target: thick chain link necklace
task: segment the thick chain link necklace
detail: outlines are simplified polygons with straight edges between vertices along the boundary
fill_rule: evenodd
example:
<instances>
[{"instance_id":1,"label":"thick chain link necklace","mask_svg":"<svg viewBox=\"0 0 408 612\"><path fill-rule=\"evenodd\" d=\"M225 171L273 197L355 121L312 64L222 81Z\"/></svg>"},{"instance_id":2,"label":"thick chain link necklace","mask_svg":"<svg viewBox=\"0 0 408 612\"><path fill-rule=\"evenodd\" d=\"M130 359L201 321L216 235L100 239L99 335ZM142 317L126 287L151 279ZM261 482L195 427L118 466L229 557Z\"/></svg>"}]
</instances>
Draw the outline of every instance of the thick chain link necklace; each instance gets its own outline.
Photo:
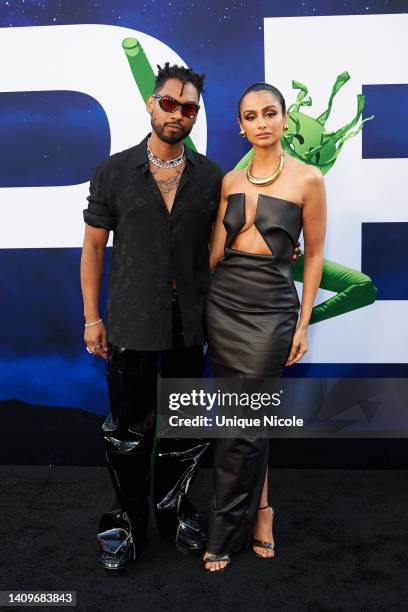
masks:
<instances>
[{"instance_id":1,"label":"thick chain link necklace","mask_svg":"<svg viewBox=\"0 0 408 612\"><path fill-rule=\"evenodd\" d=\"M259 186L263 186L268 185L274 182L278 178L282 171L284 163L284 154L281 154L279 164L277 169L271 175L264 177L258 178L254 177L251 173L253 165L255 158L253 158L247 168L246 173L246 177L251 183Z\"/></svg>"},{"instance_id":2,"label":"thick chain link necklace","mask_svg":"<svg viewBox=\"0 0 408 612\"><path fill-rule=\"evenodd\" d=\"M160 168L174 168L184 163L186 157L185 154L185 149L183 145L183 150L181 154L177 157L171 160L162 160L152 152L148 143L147 145L147 154L149 161L155 165Z\"/></svg>"}]
</instances>

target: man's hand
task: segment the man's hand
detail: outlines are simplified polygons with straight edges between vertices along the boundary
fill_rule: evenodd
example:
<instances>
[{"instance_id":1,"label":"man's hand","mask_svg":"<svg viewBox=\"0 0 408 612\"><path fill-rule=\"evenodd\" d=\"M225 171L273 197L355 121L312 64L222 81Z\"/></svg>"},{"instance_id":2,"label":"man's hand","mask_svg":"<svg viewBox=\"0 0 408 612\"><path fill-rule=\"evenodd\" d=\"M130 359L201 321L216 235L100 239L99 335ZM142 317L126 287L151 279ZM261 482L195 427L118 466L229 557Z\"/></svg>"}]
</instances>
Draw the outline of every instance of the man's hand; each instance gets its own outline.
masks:
<instances>
[{"instance_id":1,"label":"man's hand","mask_svg":"<svg viewBox=\"0 0 408 612\"><path fill-rule=\"evenodd\" d=\"M85 328L84 339L88 350L93 356L97 356L101 357L106 360L108 357L108 351L107 334L106 329L102 321L101 322L91 326Z\"/></svg>"},{"instance_id":2,"label":"man's hand","mask_svg":"<svg viewBox=\"0 0 408 612\"><path fill-rule=\"evenodd\" d=\"M298 244L296 244L292 258L292 263L293 265L296 264L298 260L302 253L299 242L296 243Z\"/></svg>"}]
</instances>

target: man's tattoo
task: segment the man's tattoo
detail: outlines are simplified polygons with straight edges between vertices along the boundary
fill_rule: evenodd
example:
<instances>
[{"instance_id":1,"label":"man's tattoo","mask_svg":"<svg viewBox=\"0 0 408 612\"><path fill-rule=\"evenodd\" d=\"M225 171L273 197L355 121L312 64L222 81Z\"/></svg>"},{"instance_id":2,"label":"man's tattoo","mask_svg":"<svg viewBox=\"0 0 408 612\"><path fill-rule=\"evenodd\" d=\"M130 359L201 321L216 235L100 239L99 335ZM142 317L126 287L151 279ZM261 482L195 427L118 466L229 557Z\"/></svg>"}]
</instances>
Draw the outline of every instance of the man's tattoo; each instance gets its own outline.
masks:
<instances>
[{"instance_id":1,"label":"man's tattoo","mask_svg":"<svg viewBox=\"0 0 408 612\"><path fill-rule=\"evenodd\" d=\"M165 179L158 179L156 175L158 173L153 171L152 174L153 174L161 193L165 194L177 189L181 176L182 172L177 172L175 176L172 176Z\"/></svg>"}]
</instances>

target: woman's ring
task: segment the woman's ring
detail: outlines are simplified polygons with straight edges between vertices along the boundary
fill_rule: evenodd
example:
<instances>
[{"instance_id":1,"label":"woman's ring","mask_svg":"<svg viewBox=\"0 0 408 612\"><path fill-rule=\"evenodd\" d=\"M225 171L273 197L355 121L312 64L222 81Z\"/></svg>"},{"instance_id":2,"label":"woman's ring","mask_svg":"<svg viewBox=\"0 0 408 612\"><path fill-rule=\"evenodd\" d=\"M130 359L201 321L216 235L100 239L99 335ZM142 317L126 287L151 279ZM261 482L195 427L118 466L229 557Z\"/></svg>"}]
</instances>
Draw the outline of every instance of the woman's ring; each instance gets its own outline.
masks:
<instances>
[{"instance_id":1,"label":"woman's ring","mask_svg":"<svg viewBox=\"0 0 408 612\"><path fill-rule=\"evenodd\" d=\"M87 346L86 349L88 352L88 353L92 354L96 351L96 347L91 347L91 348Z\"/></svg>"}]
</instances>

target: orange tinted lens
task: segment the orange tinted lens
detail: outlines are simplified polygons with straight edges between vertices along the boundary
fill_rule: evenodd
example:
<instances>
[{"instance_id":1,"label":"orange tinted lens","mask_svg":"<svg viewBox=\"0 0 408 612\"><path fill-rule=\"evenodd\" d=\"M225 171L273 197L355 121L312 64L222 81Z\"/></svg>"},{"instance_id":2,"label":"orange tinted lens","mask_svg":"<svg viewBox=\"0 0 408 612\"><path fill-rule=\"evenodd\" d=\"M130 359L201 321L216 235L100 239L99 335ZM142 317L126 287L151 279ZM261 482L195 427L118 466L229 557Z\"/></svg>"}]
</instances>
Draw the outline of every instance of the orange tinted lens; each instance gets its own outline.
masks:
<instances>
[{"instance_id":1,"label":"orange tinted lens","mask_svg":"<svg viewBox=\"0 0 408 612\"><path fill-rule=\"evenodd\" d=\"M196 104L192 103L190 104L186 104L182 106L182 115L188 117L194 117L196 116L198 111L198 107Z\"/></svg>"},{"instance_id":2,"label":"orange tinted lens","mask_svg":"<svg viewBox=\"0 0 408 612\"><path fill-rule=\"evenodd\" d=\"M170 97L163 97L159 100L159 104L162 109L163 110L167 112L172 112L176 109L178 105L177 101Z\"/></svg>"}]
</instances>

